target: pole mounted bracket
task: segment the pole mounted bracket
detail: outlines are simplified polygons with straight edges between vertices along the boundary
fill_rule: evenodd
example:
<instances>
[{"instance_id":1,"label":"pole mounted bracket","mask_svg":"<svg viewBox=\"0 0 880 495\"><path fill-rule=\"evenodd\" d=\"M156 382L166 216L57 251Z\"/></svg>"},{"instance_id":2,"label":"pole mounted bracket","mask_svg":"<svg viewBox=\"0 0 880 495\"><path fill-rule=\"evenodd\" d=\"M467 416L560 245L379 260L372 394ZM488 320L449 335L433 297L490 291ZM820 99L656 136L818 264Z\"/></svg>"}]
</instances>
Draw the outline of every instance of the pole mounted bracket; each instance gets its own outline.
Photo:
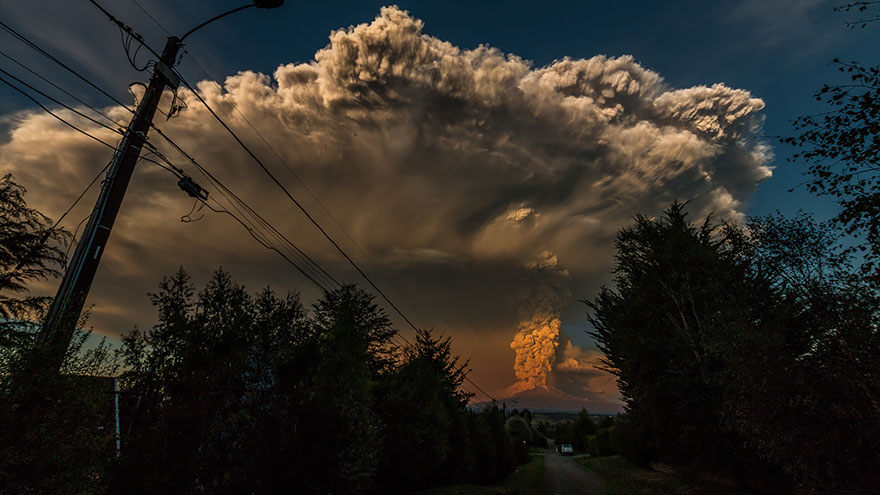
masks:
<instances>
[{"instance_id":1,"label":"pole mounted bracket","mask_svg":"<svg viewBox=\"0 0 880 495\"><path fill-rule=\"evenodd\" d=\"M162 61L156 63L156 67L159 71L164 77L168 86L175 90L179 87L181 81L179 77L174 70Z\"/></svg>"}]
</instances>

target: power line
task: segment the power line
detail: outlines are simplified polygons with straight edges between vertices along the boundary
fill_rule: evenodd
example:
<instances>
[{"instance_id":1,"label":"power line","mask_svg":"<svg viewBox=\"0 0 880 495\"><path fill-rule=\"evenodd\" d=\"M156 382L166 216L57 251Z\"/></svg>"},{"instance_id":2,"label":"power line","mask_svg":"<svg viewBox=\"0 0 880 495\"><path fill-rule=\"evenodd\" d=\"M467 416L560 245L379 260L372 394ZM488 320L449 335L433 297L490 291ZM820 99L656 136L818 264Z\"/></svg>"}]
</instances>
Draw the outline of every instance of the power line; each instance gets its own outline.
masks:
<instances>
[{"instance_id":1,"label":"power line","mask_svg":"<svg viewBox=\"0 0 880 495\"><path fill-rule=\"evenodd\" d=\"M170 164L163 163L149 158L145 156L141 156L138 160L146 161L154 164L173 174L179 179L183 177L182 171ZM152 151L149 153L153 153Z\"/></svg>"},{"instance_id":2,"label":"power line","mask_svg":"<svg viewBox=\"0 0 880 495\"><path fill-rule=\"evenodd\" d=\"M121 42L127 58L130 64L136 71L141 72L146 71L155 61L150 60L142 67L138 67L136 63L136 59L139 52L142 47L146 45L142 44L139 44L132 55L131 50L132 36L120 27L119 29Z\"/></svg>"},{"instance_id":3,"label":"power line","mask_svg":"<svg viewBox=\"0 0 880 495\"><path fill-rule=\"evenodd\" d=\"M408 325L418 332L420 330L414 324L399 308L373 281L339 245L292 195L290 192L237 135L210 106L192 86L178 73L181 81L196 97L206 108L209 112L260 167L323 235L349 263L395 311ZM494 398L466 376L468 382L488 397L494 401ZM398 333L406 343L412 345L403 335Z\"/></svg>"},{"instance_id":4,"label":"power line","mask_svg":"<svg viewBox=\"0 0 880 495\"><path fill-rule=\"evenodd\" d=\"M109 121L117 125L119 125L115 120L105 113L93 107L81 99L55 83L25 65L20 61L0 50L0 54L13 62L37 77L75 100L82 105L88 108L97 114L101 115Z\"/></svg>"},{"instance_id":5,"label":"power line","mask_svg":"<svg viewBox=\"0 0 880 495\"><path fill-rule=\"evenodd\" d=\"M163 57L153 49L144 41L143 37L129 26L114 16L95 0L88 0L97 8L113 23L121 30L129 35L159 59Z\"/></svg>"},{"instance_id":6,"label":"power line","mask_svg":"<svg viewBox=\"0 0 880 495\"><path fill-rule=\"evenodd\" d=\"M268 239L258 226L253 224L240 210L235 204L230 201L234 208L244 219L224 208L214 208L204 200L201 200L204 205L216 213L224 213L230 216L240 223L256 241L268 249L275 252L326 293L331 292L326 286L340 286L332 277L322 276L323 269L309 258L294 244L280 233L275 234L276 239L281 239L282 243L293 248L293 256L299 258L303 266L307 267L311 274L307 273L303 267L291 259ZM271 231L278 232L271 224L265 223ZM319 283L318 279L324 280ZM249 208L246 204L243 205Z\"/></svg>"},{"instance_id":7,"label":"power line","mask_svg":"<svg viewBox=\"0 0 880 495\"><path fill-rule=\"evenodd\" d=\"M288 263L292 265L318 287L322 289L326 293L330 292L325 286L303 271L303 270L300 266L277 249L265 240L260 238L255 230L253 225L248 225L248 222L226 209L221 208L217 208L211 205L206 200L201 200L204 205L211 210L217 213L224 213L228 215L241 225L256 241L268 249L274 251L285 259ZM210 177L215 183L215 187L220 187L234 195L224 184L211 175ZM412 343L403 335L395 331L395 335L404 341L408 346L412 347ZM473 386L477 388L487 397L491 400L494 400L494 398L477 385L468 380ZM186 156L202 171L209 174L211 174L187 154ZM253 212L253 211L246 203L236 196L234 197ZM179 149L179 147L168 138L164 134L160 132L171 144ZM170 164L165 157L160 154L158 156ZM275 228L267 222L265 222L271 229ZM399 343L395 343L398 347L402 347ZM284 238L288 243L292 244L290 241ZM166 166L162 168L169 170ZM181 150L180 151L185 154L185 151ZM147 160L155 163L153 160ZM177 175L175 171L171 172ZM468 393L473 394L473 393L468 391Z\"/></svg>"},{"instance_id":8,"label":"power line","mask_svg":"<svg viewBox=\"0 0 880 495\"><path fill-rule=\"evenodd\" d=\"M14 79L34 91L67 109L107 129L122 134L122 132L117 129L110 128L102 123L97 121L56 99L48 95L0 68L0 72ZM74 126L62 118L61 118L49 110L29 95L25 93L19 88L5 80L2 81L26 96L48 113L67 125L87 136L100 142L105 145L109 145L92 135ZM0 51L0 53L48 83L67 94L94 111L104 116L112 121L108 116L90 106L65 90L8 55ZM275 233L276 237L281 237L284 241L290 245L302 255L307 257L312 264L316 264L311 259L306 256L304 252L303 252L279 232L270 224L261 217L257 215L261 222L265 224ZM176 175L180 178L182 173L179 169L172 169L164 164L146 157L141 157L140 160L146 160L166 169ZM273 250L278 251L276 248L266 245L267 241L264 239L257 239L260 243ZM256 237L253 231L255 227L252 225L249 227L243 224L251 235ZM337 285L339 285L337 281L325 271L323 272ZM155 126L153 127L166 139L171 140ZM217 181L214 177L208 173L208 175L212 180ZM322 289L327 290L322 284L318 284ZM172 142L173 145L178 148L179 151L182 151L176 144ZM242 202L239 198L233 195L237 201ZM280 256L287 257L283 253L279 252ZM207 170L201 169L202 173L207 173ZM193 159L184 152L185 155L191 160ZM248 206L252 213L256 214L252 209ZM218 212L224 213L223 212L231 214L227 211L221 211ZM169 162L167 163L173 167L173 165ZM226 188L227 192L232 193ZM200 166L196 162L196 166ZM205 205L210 208L210 205ZM241 222L238 218L235 219ZM312 276L306 275L310 278ZM109 146L113 148L116 149L115 147ZM220 185L225 188L221 183Z\"/></svg>"},{"instance_id":9,"label":"power line","mask_svg":"<svg viewBox=\"0 0 880 495\"><path fill-rule=\"evenodd\" d=\"M181 80L196 96L209 111L252 157L285 192L288 196L324 235L346 258L370 284L395 310L414 330L419 331L416 327L397 307L342 250L304 209L254 155L218 116L185 79L181 75ZM273 153L304 189L321 208L324 212L352 243L358 250L372 265L389 286L400 295L396 289L376 264L348 233L280 154L256 128L246 116L239 110L237 105L232 101L232 106L253 131ZM184 49L185 52L208 80L218 86L222 95L223 88L212 78L191 53ZM465 379L491 400L496 400L468 378ZM403 334L398 334L408 345L412 345ZM411 306L404 298L404 302Z\"/></svg>"},{"instance_id":10,"label":"power line","mask_svg":"<svg viewBox=\"0 0 880 495\"><path fill-rule=\"evenodd\" d=\"M209 204L207 199L197 198L204 206L217 213L225 213L241 225L258 243L282 256L286 261L292 265L313 283L324 291L328 292L327 288L313 277L307 273L295 262L291 260L283 253L271 244L263 235L254 224L246 218L243 219L219 205L217 201L219 207L214 207ZM168 164L166 165L151 159L142 157L142 159L155 164L175 175L176 177L181 178L185 176L180 169L176 168L162 155L156 151L151 151Z\"/></svg>"},{"instance_id":11,"label":"power line","mask_svg":"<svg viewBox=\"0 0 880 495\"><path fill-rule=\"evenodd\" d=\"M198 171L208 180L239 214L244 220L235 217L233 213L228 211L218 211L206 203L209 208L214 211L227 213L241 223L256 240L266 247L273 250L296 266L298 270L302 271L298 264L294 263L283 253L271 245L271 241L260 230L260 225L280 242L292 248L294 257L298 258L313 274L304 274L311 279L315 278L322 279L324 283L319 286L326 291L325 285L341 285L335 278L249 205L199 163L157 127L153 126L154 130L195 166ZM167 158L153 146L148 144L153 153L176 170L175 174L180 178L184 173L173 165ZM257 224L247 218L248 217L255 219ZM262 240L259 236L263 236Z\"/></svg>"},{"instance_id":12,"label":"power line","mask_svg":"<svg viewBox=\"0 0 880 495\"><path fill-rule=\"evenodd\" d=\"M115 151L119 151L116 147L85 131L74 125L53 112L48 108L23 90L0 76L0 81L6 84L22 94L40 107L46 112L61 122L78 132Z\"/></svg>"},{"instance_id":13,"label":"power line","mask_svg":"<svg viewBox=\"0 0 880 495\"><path fill-rule=\"evenodd\" d=\"M290 259L278 249L263 241L240 219L238 217L227 210L223 209L217 209L208 204L207 201L201 200L206 207L217 213L225 213L242 225L254 239L265 247L275 252L284 258L287 262L295 267L302 275L306 277L314 284L326 293L330 292L326 287L306 272L297 264Z\"/></svg>"},{"instance_id":14,"label":"power line","mask_svg":"<svg viewBox=\"0 0 880 495\"><path fill-rule=\"evenodd\" d=\"M134 115L135 111L115 97L95 84L77 71L73 69L21 34L0 20L0 28L1 28L23 43L47 58L48 58L103 94Z\"/></svg>"},{"instance_id":15,"label":"power line","mask_svg":"<svg viewBox=\"0 0 880 495\"><path fill-rule=\"evenodd\" d=\"M236 113L245 121L250 128L273 153L278 160L290 173L327 216L345 236L362 256L368 261L375 271L396 294L407 305L419 316L418 312L394 285L381 269L325 206L277 150L271 144L238 107L235 101L227 99L231 104ZM224 89L206 70L190 52L184 49L184 53L188 56L208 81L212 82L220 91L221 96L225 98Z\"/></svg>"},{"instance_id":16,"label":"power line","mask_svg":"<svg viewBox=\"0 0 880 495\"><path fill-rule=\"evenodd\" d=\"M9 276L19 271L26 263L29 258L41 248L48 240L51 235L64 219L87 193L98 180L108 169L112 162L108 162L89 183L67 209L54 223L41 238L40 240L19 263L12 271ZM65 254L65 259L69 252L70 246L74 245L76 233L83 222L80 223L73 232L71 242Z\"/></svg>"},{"instance_id":17,"label":"power line","mask_svg":"<svg viewBox=\"0 0 880 495\"><path fill-rule=\"evenodd\" d=\"M268 241L253 223L246 218L241 218L237 215L224 208L215 200L219 207L214 207L208 203L209 199L196 198L201 203L215 213L221 213L226 214L232 218L242 226L258 243L275 252L283 258L318 287L325 292L329 292L326 286L307 273L295 262ZM161 167L170 172L179 178L182 177L182 172L178 169L167 166L154 160L146 158L142 158ZM164 156L158 155L163 160L173 167ZM288 243L296 248L291 241L284 238Z\"/></svg>"},{"instance_id":18,"label":"power line","mask_svg":"<svg viewBox=\"0 0 880 495\"><path fill-rule=\"evenodd\" d=\"M233 197L253 214L263 223L270 228L270 229L276 236L280 236L282 238L299 253L299 254L310 262L310 264L316 267L327 277L331 280L337 285L341 285L331 275L318 264L315 262L279 232L272 225L267 222L247 205L246 203L242 201L212 175L208 171L203 168L193 159L181 149L154 125L153 124L153 129L160 133L163 137L196 166L200 171L208 176L211 180L215 182L224 189L228 193L232 194ZM120 30L130 35L132 39L137 41L155 55L158 56L155 51L144 41L142 36L133 31L130 27L114 16L94 0L89 1L104 14L112 22L118 26ZM49 56L44 50L41 49L18 33L13 30L4 24L2 26L9 31L10 31L17 37L31 46L45 54ZM161 28L167 33L169 32L151 15L136 1L138 0L133 0L134 3L157 24ZM202 102L207 106L207 104L201 98L186 81L184 81L186 85L193 93L197 95ZM85 82L88 82L101 92L108 96L111 96L104 91L88 81ZM337 247L349 261L353 263L353 262L337 245ZM375 289L381 293L381 290L377 287L369 279L367 280L373 285ZM320 229L321 228L310 216L310 220ZM405 319L407 318L395 307L396 311ZM386 297L382 294L385 299L393 306L393 303ZM66 68L72 72L74 72L70 68L62 64ZM325 232L325 234L335 245L335 243ZM50 56L54 60L60 64L61 64L58 60ZM77 75L82 79L85 80L83 77L75 73ZM303 211L307 216L308 214L303 208ZM209 106L209 110L213 113L213 111ZM245 145L240 141L238 142L242 145ZM124 105L116 100L120 105ZM360 269L355 265L355 266L360 272ZM361 271L361 272L366 278L366 275ZM252 232L251 229L248 229L249 232ZM414 327L410 321L410 325ZM296 180L299 180L298 176ZM254 156L255 160L257 158ZM217 117L215 113L215 117Z\"/></svg>"},{"instance_id":19,"label":"power line","mask_svg":"<svg viewBox=\"0 0 880 495\"><path fill-rule=\"evenodd\" d=\"M381 296L408 324L416 330L418 329L369 277L339 245L292 195L289 191L225 122L195 90L188 82L181 77L181 80L187 87L208 110L212 115L226 130L271 179L300 210L322 234Z\"/></svg>"},{"instance_id":20,"label":"power line","mask_svg":"<svg viewBox=\"0 0 880 495\"><path fill-rule=\"evenodd\" d=\"M133 3L149 18L161 29L165 32L167 36L171 37L171 33L154 17L136 0L132 0Z\"/></svg>"},{"instance_id":21,"label":"power line","mask_svg":"<svg viewBox=\"0 0 880 495\"><path fill-rule=\"evenodd\" d=\"M121 130L110 127L103 123L71 107L56 99L37 89L31 85L6 71L0 68L0 73L4 74L33 91L68 110L90 121L95 124L123 136L125 134Z\"/></svg>"},{"instance_id":22,"label":"power line","mask_svg":"<svg viewBox=\"0 0 880 495\"><path fill-rule=\"evenodd\" d=\"M287 245L291 246L306 266L314 267L317 271L316 276L320 278L324 277L337 287L342 285L336 279L319 264L298 247L262 216L199 163L161 130L157 126L153 125L154 130L202 173L209 182L213 183L224 196L229 196L233 199L226 198L233 207L238 210L238 205L242 206L246 213L238 212L243 215L254 217L259 223L269 229L270 233ZM158 151L153 148L154 153Z\"/></svg>"},{"instance_id":23,"label":"power line","mask_svg":"<svg viewBox=\"0 0 880 495\"><path fill-rule=\"evenodd\" d=\"M187 87L215 118L270 178L301 211L309 220L348 262L393 309L408 325L418 332L418 328L412 322L399 308L372 280L293 196L290 192L210 106L179 72L172 68L183 83ZM117 19L105 9L95 0L89 1L120 28L158 57L157 53L145 43L142 37L121 21ZM63 66L121 105L127 107L107 93L37 47L0 21L0 26ZM496 400L466 376L466 380L492 400ZM398 332L401 338L409 344L408 340ZM208 172L197 166L203 172Z\"/></svg>"}]
</instances>

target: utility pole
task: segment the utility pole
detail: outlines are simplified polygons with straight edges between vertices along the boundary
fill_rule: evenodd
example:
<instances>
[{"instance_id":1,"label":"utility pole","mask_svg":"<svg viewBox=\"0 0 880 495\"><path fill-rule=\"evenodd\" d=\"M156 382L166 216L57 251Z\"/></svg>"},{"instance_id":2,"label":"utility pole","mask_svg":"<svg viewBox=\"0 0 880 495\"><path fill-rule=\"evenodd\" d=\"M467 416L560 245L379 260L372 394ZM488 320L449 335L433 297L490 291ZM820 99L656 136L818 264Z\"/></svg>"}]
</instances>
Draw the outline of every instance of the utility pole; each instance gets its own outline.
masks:
<instances>
[{"instance_id":1,"label":"utility pole","mask_svg":"<svg viewBox=\"0 0 880 495\"><path fill-rule=\"evenodd\" d=\"M169 37L159 61L155 66L149 84L142 100L139 104L109 168L98 199L72 258L37 339L38 345L47 350L45 367L56 370L61 366L64 355L69 345L108 240L140 153L145 142L165 86L176 88L180 82L173 69L181 43L177 37Z\"/></svg>"},{"instance_id":2,"label":"utility pole","mask_svg":"<svg viewBox=\"0 0 880 495\"><path fill-rule=\"evenodd\" d=\"M176 89L180 83L179 77L174 70L177 55L186 37L210 23L234 13L250 8L269 9L280 7L285 0L253 0L247 4L220 14L198 25L179 38L174 36L168 37L164 50L155 66L147 89L114 156L92 214L66 270L64 277L38 336L37 344L45 353L45 362L39 364L57 371L60 367L74 332L87 296L97 270L137 161L144 145L162 94L166 86ZM96 0L90 1L121 28L134 35L130 29L99 5ZM180 187L192 195L183 184L179 183ZM138 34L135 39L142 40Z\"/></svg>"}]
</instances>

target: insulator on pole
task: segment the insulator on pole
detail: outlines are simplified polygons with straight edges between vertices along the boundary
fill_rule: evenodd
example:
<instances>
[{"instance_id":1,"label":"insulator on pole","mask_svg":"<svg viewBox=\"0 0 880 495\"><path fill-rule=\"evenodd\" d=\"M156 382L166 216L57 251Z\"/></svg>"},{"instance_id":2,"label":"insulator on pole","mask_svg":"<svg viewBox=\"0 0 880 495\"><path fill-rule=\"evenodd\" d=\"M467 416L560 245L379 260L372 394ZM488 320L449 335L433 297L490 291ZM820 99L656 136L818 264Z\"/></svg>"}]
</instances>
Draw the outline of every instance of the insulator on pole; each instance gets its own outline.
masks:
<instances>
[{"instance_id":1,"label":"insulator on pole","mask_svg":"<svg viewBox=\"0 0 880 495\"><path fill-rule=\"evenodd\" d=\"M178 186L191 197L199 199L203 201L207 200L208 196L208 192L192 179L191 177L185 175L179 179Z\"/></svg>"}]
</instances>

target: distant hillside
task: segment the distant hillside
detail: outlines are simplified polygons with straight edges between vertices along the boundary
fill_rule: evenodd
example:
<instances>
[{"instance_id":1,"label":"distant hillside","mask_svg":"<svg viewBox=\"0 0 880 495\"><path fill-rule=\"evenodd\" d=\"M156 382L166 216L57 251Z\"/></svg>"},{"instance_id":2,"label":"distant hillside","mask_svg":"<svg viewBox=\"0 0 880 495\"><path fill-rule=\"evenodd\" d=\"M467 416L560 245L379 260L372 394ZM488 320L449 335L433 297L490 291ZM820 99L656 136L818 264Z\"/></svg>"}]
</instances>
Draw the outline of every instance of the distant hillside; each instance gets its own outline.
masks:
<instances>
[{"instance_id":1,"label":"distant hillside","mask_svg":"<svg viewBox=\"0 0 880 495\"><path fill-rule=\"evenodd\" d=\"M507 409L528 409L534 412L577 412L584 408L591 413L601 413L608 414L618 412L622 409L620 405L612 402L600 400L593 400L568 394L552 387L540 387L521 392L509 397L498 399L499 403L506 402ZM491 402L481 402L471 406L475 408L484 408L490 406Z\"/></svg>"}]
</instances>

